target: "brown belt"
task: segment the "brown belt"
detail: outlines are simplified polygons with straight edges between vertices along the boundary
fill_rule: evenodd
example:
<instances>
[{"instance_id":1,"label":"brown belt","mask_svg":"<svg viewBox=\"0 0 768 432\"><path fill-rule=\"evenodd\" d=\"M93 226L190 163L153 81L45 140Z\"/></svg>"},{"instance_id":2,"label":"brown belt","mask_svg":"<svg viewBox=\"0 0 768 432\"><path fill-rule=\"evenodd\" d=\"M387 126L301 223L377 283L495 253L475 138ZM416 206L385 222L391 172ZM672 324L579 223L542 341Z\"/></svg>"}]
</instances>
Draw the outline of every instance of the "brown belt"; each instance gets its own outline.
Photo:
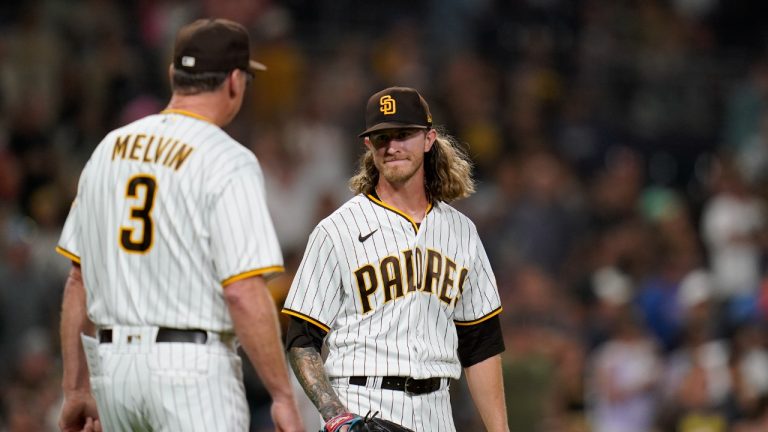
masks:
<instances>
[{"instance_id":1,"label":"brown belt","mask_svg":"<svg viewBox=\"0 0 768 432\"><path fill-rule=\"evenodd\" d=\"M430 393L440 389L442 383L445 378L433 377L435 378L415 379L410 377L394 376L385 376L381 378L381 388L390 390L403 391L409 394L417 395ZM369 377L363 376L353 376L349 378L349 383L353 385L365 386L367 384Z\"/></svg>"},{"instance_id":2,"label":"brown belt","mask_svg":"<svg viewBox=\"0 0 768 432\"><path fill-rule=\"evenodd\" d=\"M206 331L197 329L179 329L160 327L155 338L155 342L186 343L205 344L208 339L208 335ZM113 334L112 329L101 329L98 333L98 338L100 343L113 343Z\"/></svg>"}]
</instances>

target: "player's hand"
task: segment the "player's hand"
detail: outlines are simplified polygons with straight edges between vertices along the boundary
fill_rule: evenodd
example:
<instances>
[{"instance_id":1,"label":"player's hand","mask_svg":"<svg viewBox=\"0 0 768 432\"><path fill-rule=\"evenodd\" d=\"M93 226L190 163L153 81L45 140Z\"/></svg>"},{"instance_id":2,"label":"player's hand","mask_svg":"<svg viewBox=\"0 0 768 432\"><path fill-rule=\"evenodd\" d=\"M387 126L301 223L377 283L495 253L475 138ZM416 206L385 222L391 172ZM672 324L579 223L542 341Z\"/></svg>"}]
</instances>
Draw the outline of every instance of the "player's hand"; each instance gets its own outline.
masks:
<instances>
[{"instance_id":1,"label":"player's hand","mask_svg":"<svg viewBox=\"0 0 768 432\"><path fill-rule=\"evenodd\" d=\"M82 430L82 432L103 432L100 422L97 418L95 420L90 417L88 417L86 421L85 427Z\"/></svg>"},{"instance_id":2,"label":"player's hand","mask_svg":"<svg viewBox=\"0 0 768 432\"><path fill-rule=\"evenodd\" d=\"M64 401L58 423L59 427L62 432L102 432L95 400L89 391L71 391L64 394Z\"/></svg>"},{"instance_id":3,"label":"player's hand","mask_svg":"<svg viewBox=\"0 0 768 432\"><path fill-rule=\"evenodd\" d=\"M305 432L304 426L296 404L293 398L289 398L288 400L274 400L271 409L271 415L277 432Z\"/></svg>"},{"instance_id":4,"label":"player's hand","mask_svg":"<svg viewBox=\"0 0 768 432\"><path fill-rule=\"evenodd\" d=\"M361 425L362 423L364 428L364 419L356 414L347 412L338 415L328 420L325 424L321 432L346 432L350 430L354 427L354 430L360 430Z\"/></svg>"}]
</instances>

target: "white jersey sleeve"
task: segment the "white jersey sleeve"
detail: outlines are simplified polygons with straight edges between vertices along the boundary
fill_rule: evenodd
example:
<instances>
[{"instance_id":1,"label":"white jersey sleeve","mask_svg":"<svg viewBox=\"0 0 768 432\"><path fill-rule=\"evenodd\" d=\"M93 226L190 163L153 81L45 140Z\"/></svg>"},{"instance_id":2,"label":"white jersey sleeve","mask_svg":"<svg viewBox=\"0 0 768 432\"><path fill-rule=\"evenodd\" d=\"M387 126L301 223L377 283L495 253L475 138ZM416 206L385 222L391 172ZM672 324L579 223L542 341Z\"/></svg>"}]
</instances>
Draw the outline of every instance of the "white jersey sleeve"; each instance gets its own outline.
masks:
<instances>
[{"instance_id":1,"label":"white jersey sleeve","mask_svg":"<svg viewBox=\"0 0 768 432\"><path fill-rule=\"evenodd\" d=\"M318 225L310 235L305 253L292 284L288 297L285 302L283 312L289 315L295 316L311 322L326 331L332 327L334 319L338 314L343 302L341 283L340 268L331 238L322 226Z\"/></svg>"},{"instance_id":2,"label":"white jersey sleeve","mask_svg":"<svg viewBox=\"0 0 768 432\"><path fill-rule=\"evenodd\" d=\"M210 224L213 262L219 279L225 285L249 277L259 275L269 278L284 270L282 256L265 197L264 180L260 168L255 162L242 169L225 184L213 202ZM247 227L247 229L237 229L233 227Z\"/></svg>"},{"instance_id":3,"label":"white jersey sleeve","mask_svg":"<svg viewBox=\"0 0 768 432\"><path fill-rule=\"evenodd\" d=\"M81 233L80 231L83 224L83 209L82 200L85 198L81 192L86 178L88 164L85 165L78 183L78 192L76 197L72 203L70 210L64 225L56 249L57 252L78 264L81 264L81 245L80 241Z\"/></svg>"},{"instance_id":4,"label":"white jersey sleeve","mask_svg":"<svg viewBox=\"0 0 768 432\"><path fill-rule=\"evenodd\" d=\"M78 235L77 231L80 225L78 221L79 217L79 208L77 199L75 199L72 204L71 208L63 228L56 250L60 253L74 262L80 264L80 255L78 243Z\"/></svg>"},{"instance_id":5,"label":"white jersey sleeve","mask_svg":"<svg viewBox=\"0 0 768 432\"><path fill-rule=\"evenodd\" d=\"M483 321L501 312L501 303L494 274L485 250L474 226L472 226L472 236L474 243L473 259L462 287L462 295L458 298L454 311L454 320L457 325L472 325Z\"/></svg>"}]
</instances>

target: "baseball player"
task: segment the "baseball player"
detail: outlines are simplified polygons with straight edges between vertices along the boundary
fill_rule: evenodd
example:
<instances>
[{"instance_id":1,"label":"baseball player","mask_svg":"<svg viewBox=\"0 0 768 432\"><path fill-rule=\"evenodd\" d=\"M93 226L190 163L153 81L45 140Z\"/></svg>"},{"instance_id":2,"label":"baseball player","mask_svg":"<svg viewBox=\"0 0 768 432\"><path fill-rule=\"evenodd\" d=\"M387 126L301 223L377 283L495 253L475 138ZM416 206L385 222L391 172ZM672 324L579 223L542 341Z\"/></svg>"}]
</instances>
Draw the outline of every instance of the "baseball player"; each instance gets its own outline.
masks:
<instances>
[{"instance_id":1,"label":"baseball player","mask_svg":"<svg viewBox=\"0 0 768 432\"><path fill-rule=\"evenodd\" d=\"M232 21L208 19L193 22L179 30L170 72L173 94L167 109L110 132L93 152L80 177L77 196L64 227L57 250L75 263L65 287L61 327L65 400L59 423L62 430L149 431L245 431L249 429L249 408L245 398L240 359L235 349L241 343L273 399L271 412L278 431L303 431L291 388L277 325L277 313L264 281L283 270L282 258L265 200L262 172L255 156L220 129L238 114L251 75L265 67L251 59L247 30Z\"/></svg>"},{"instance_id":2,"label":"baseball player","mask_svg":"<svg viewBox=\"0 0 768 432\"><path fill-rule=\"evenodd\" d=\"M502 312L495 279L473 222L446 203L474 192L470 162L453 139L434 130L428 104L414 88L392 87L372 95L366 107L366 129L361 135L367 148L358 173L349 183L358 194L317 225L309 239L305 254L291 287L282 312L292 317L287 336L288 358L304 389L323 417L326 431L365 430L455 431L448 392L450 380L459 378L462 368L466 373L470 392L488 431L508 431L499 354L504 350L498 313ZM392 423L377 429L369 419L374 416ZM323 343L327 345L327 357L324 363L320 354Z\"/></svg>"}]
</instances>

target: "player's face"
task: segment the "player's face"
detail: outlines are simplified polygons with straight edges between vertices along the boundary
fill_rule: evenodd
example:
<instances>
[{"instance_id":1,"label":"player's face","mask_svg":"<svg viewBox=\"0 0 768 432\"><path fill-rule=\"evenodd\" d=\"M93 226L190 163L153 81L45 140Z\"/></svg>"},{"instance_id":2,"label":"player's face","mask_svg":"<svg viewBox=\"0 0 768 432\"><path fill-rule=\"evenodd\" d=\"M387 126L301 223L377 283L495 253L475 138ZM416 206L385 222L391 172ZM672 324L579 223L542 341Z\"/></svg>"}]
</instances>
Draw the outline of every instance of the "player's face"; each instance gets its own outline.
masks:
<instances>
[{"instance_id":1,"label":"player's face","mask_svg":"<svg viewBox=\"0 0 768 432\"><path fill-rule=\"evenodd\" d=\"M389 182L395 184L403 184L419 173L423 174L424 154L430 149L435 137L435 131L415 128L407 129L388 129L375 132L366 138L366 145L372 150L374 157L374 163L381 176Z\"/></svg>"}]
</instances>

